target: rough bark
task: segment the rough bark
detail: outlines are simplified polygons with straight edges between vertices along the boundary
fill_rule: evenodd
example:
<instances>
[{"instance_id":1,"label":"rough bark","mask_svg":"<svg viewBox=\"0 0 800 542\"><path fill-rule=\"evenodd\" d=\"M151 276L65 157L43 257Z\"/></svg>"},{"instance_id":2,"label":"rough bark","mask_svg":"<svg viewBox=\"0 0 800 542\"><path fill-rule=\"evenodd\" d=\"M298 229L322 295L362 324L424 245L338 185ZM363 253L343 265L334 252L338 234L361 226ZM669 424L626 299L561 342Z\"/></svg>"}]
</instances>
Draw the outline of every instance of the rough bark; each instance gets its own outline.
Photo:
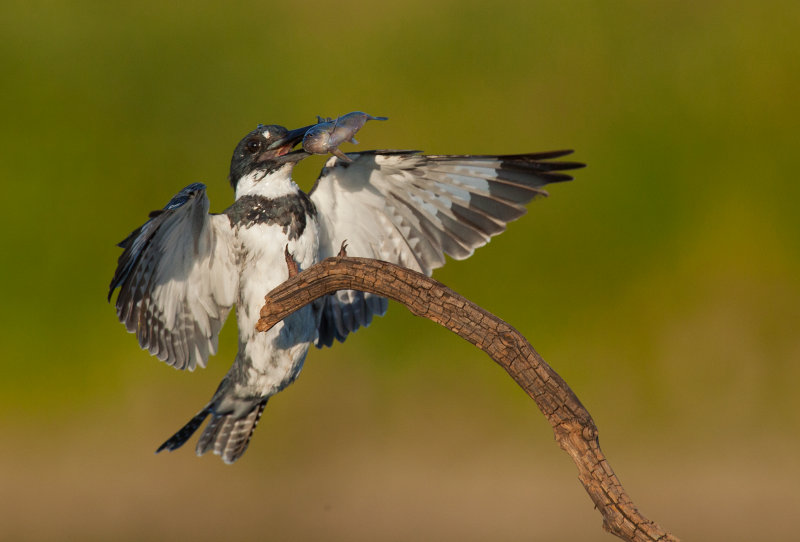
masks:
<instances>
[{"instance_id":1,"label":"rough bark","mask_svg":"<svg viewBox=\"0 0 800 542\"><path fill-rule=\"evenodd\" d=\"M676 537L642 515L626 493L601 450L599 445L597 428L591 416L564 380L547 364L522 335L510 325L427 276L386 262L360 258L338 257L328 259L294 276L268 294L256 328L265 331L294 311L324 295L338 290L349 289L371 292L404 303L413 314L427 318L449 329L484 351L514 379L536 403L553 428L556 441L572 458L578 468L579 478L603 518L603 528L620 538L630 541L678 541Z\"/></svg>"}]
</instances>

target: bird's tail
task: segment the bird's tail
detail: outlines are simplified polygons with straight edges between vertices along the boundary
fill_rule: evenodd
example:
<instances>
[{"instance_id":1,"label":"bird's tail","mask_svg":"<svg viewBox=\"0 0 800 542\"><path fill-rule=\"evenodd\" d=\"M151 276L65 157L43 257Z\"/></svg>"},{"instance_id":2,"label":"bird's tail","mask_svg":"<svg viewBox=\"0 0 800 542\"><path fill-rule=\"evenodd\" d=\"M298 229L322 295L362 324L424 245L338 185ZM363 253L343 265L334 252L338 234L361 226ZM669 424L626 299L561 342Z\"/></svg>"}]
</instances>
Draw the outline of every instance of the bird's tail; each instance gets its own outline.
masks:
<instances>
[{"instance_id":1,"label":"bird's tail","mask_svg":"<svg viewBox=\"0 0 800 542\"><path fill-rule=\"evenodd\" d=\"M156 453L166 450L172 451L182 446L193 435L208 416L212 414L212 419L199 438L196 448L197 455L202 455L211 450L222 458L225 463L230 464L236 461L246 451L251 437L262 414L267 402L266 398L256 404L243 416L235 417L233 413L225 414L217 414L213 412L210 405L206 407L196 415L184 426L157 449Z\"/></svg>"},{"instance_id":2,"label":"bird's tail","mask_svg":"<svg viewBox=\"0 0 800 542\"><path fill-rule=\"evenodd\" d=\"M206 428L200 438L196 447L196 455L202 455L210 450L221 457L224 462L230 464L236 461L246 450L252 435L267 403L267 398L255 404L252 409L242 417L236 418L231 414L215 416Z\"/></svg>"}]
</instances>

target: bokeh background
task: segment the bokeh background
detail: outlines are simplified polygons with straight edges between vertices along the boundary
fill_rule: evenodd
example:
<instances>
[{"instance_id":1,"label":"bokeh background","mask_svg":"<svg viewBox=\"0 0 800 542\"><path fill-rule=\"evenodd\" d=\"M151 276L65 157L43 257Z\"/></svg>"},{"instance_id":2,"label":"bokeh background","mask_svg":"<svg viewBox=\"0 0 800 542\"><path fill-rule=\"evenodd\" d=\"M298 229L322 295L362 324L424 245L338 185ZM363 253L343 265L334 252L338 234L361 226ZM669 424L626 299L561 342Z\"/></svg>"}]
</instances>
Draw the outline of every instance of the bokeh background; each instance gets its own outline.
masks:
<instances>
[{"instance_id":1,"label":"bokeh background","mask_svg":"<svg viewBox=\"0 0 800 542\"><path fill-rule=\"evenodd\" d=\"M0 20L0 136L2 307L0 314L0 540L611 540L543 417L504 372L466 342L394 305L388 315L331 350L312 351L300 380L270 403L247 454L233 468L187 449L156 456L152 451L205 404L235 354L235 324L230 320L209 369L180 374L139 350L104 298L120 251L114 245L189 182L206 182L214 212L233 200L225 176L236 141L259 122L301 126L320 116L363 110L391 121L366 125L357 148L414 148L433 153L511 153L570 148L590 166L531 206L530 213L466 262L451 262L434 276L518 328L571 385L598 422L604 452L643 513L686 540L796 540L799 426L800 237L797 127L800 122L800 5L796 2L528 2L418 1L366 4L362 2L85 2L5 1ZM313 158L297 168L300 185L310 188L323 160Z\"/></svg>"}]
</instances>

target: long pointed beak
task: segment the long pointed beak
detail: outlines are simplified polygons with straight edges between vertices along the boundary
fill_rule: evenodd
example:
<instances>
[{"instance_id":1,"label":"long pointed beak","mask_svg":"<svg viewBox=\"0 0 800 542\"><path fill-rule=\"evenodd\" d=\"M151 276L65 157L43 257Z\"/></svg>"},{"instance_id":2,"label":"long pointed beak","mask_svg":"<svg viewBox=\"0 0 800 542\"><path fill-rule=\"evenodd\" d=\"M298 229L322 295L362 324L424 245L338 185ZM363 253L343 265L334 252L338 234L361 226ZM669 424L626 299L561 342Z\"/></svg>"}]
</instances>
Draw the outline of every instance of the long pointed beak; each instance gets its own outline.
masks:
<instances>
[{"instance_id":1,"label":"long pointed beak","mask_svg":"<svg viewBox=\"0 0 800 542\"><path fill-rule=\"evenodd\" d=\"M283 147L288 147L289 150L302 141L307 131L315 125L310 125L305 127L300 128L289 131L286 136L268 146L268 150L271 150Z\"/></svg>"}]
</instances>

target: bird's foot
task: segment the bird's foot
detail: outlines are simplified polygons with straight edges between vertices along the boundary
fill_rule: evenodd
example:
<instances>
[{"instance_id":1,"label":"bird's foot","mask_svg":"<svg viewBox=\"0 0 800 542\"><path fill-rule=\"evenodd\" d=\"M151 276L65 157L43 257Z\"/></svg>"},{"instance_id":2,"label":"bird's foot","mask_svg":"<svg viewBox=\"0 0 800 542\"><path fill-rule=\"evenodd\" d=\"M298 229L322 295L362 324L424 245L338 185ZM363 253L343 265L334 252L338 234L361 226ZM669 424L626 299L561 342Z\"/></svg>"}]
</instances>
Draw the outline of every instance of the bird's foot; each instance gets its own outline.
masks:
<instances>
[{"instance_id":1,"label":"bird's foot","mask_svg":"<svg viewBox=\"0 0 800 542\"><path fill-rule=\"evenodd\" d=\"M342 258L347 257L346 246L347 248L347 240L344 240L341 245L340 250L337 256L338 258Z\"/></svg>"},{"instance_id":2,"label":"bird's foot","mask_svg":"<svg viewBox=\"0 0 800 542\"><path fill-rule=\"evenodd\" d=\"M288 268L289 278L296 276L299 272L299 268L297 263L293 257L290 253L288 249L288 243L285 247L285 260Z\"/></svg>"}]
</instances>

